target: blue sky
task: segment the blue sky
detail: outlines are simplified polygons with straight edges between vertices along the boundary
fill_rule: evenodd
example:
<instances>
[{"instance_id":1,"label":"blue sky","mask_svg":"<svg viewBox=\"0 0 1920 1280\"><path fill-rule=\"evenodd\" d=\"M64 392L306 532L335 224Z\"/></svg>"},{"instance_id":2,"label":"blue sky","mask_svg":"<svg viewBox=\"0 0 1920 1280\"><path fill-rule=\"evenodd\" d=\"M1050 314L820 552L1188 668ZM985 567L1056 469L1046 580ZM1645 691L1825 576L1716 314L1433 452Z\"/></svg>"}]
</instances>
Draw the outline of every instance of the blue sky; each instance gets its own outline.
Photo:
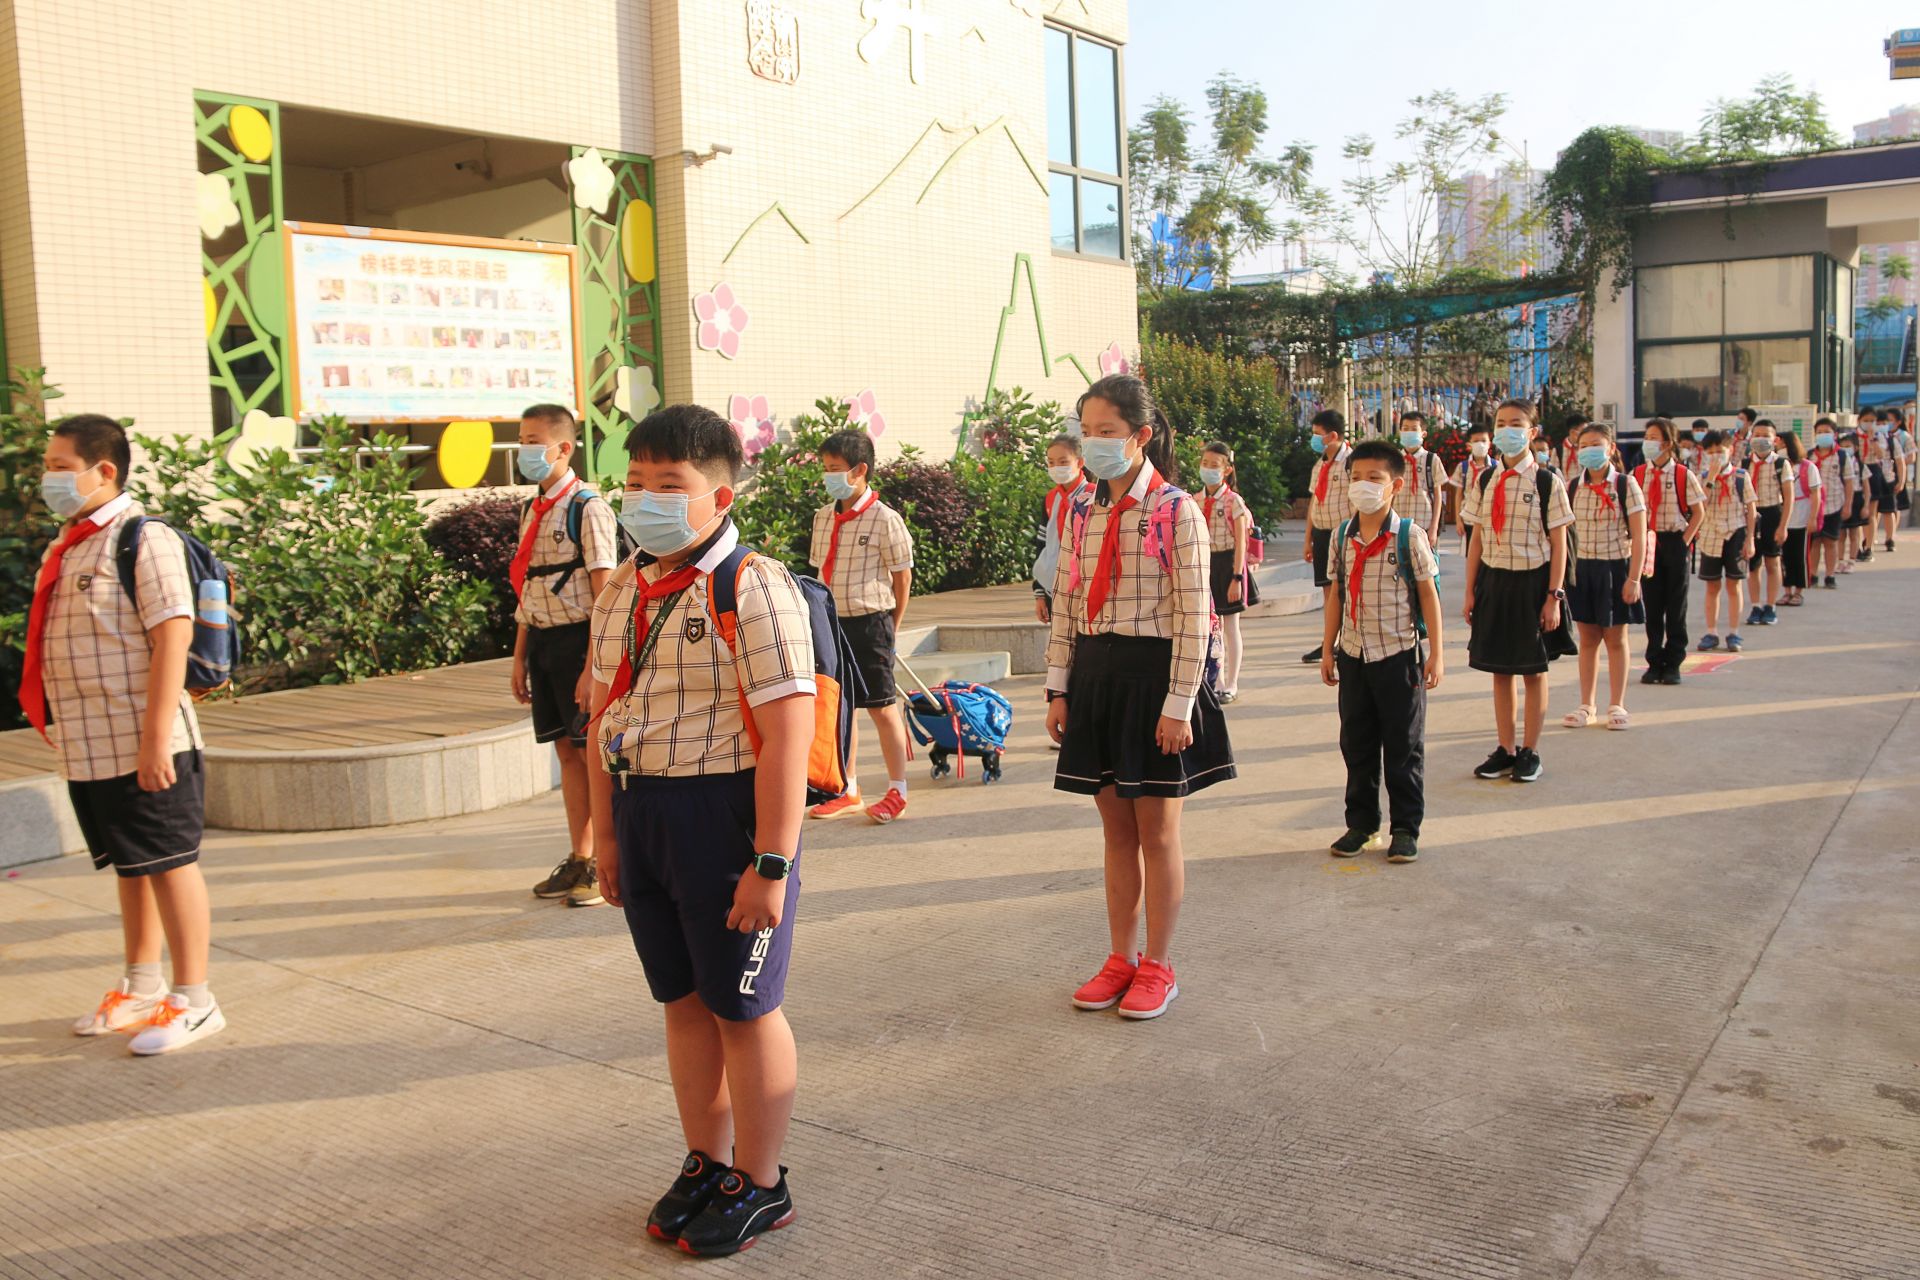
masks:
<instances>
[{"instance_id":1,"label":"blue sky","mask_svg":"<svg viewBox=\"0 0 1920 1280\"><path fill-rule=\"evenodd\" d=\"M1920 80L1889 81L1880 41L1900 26L1920 26L1920 0L1751 0L1623 0L1576 5L1508 0L1352 0L1331 4L1268 0L1133 0L1125 76L1130 121L1159 93L1187 101L1201 122L1206 81L1223 68L1267 88L1272 143L1301 139L1316 145L1317 180L1329 187L1342 171L1339 147L1349 133L1370 132L1391 155L1391 134L1411 95L1449 87L1467 96L1503 91L1510 101L1503 132L1517 147L1524 139L1535 167L1550 167L1556 151L1594 123L1692 130L1714 98L1740 96L1767 73L1785 72L1823 95L1829 120L1847 141L1853 126L1920 98ZM1239 271L1259 271L1264 264L1253 259L1236 265Z\"/></svg>"}]
</instances>

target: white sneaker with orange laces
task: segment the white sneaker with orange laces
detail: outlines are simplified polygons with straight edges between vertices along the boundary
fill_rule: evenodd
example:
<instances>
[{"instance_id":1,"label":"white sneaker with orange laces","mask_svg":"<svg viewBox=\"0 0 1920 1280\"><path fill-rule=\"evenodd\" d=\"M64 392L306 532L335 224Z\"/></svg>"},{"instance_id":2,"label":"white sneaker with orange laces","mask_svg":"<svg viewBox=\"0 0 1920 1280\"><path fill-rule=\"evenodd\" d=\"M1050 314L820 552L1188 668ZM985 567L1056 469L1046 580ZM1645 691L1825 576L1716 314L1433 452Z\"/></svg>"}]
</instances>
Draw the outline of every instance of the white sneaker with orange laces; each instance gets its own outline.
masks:
<instances>
[{"instance_id":1,"label":"white sneaker with orange laces","mask_svg":"<svg viewBox=\"0 0 1920 1280\"><path fill-rule=\"evenodd\" d=\"M72 1026L72 1033L78 1036L92 1036L137 1029L149 1023L156 1008L166 995L165 987L147 995L135 995L130 989L129 981L123 978L116 988L108 992L93 1011L76 1020Z\"/></svg>"},{"instance_id":2,"label":"white sneaker with orange laces","mask_svg":"<svg viewBox=\"0 0 1920 1280\"><path fill-rule=\"evenodd\" d=\"M861 796L856 790L840 797L818 804L808 811L808 817L812 819L830 819L857 810L861 804Z\"/></svg>"},{"instance_id":3,"label":"white sneaker with orange laces","mask_svg":"<svg viewBox=\"0 0 1920 1280\"><path fill-rule=\"evenodd\" d=\"M866 814L874 823L884 825L902 816L907 808L907 799L898 789L890 788L882 799L866 809Z\"/></svg>"},{"instance_id":4,"label":"white sneaker with orange laces","mask_svg":"<svg viewBox=\"0 0 1920 1280\"><path fill-rule=\"evenodd\" d=\"M156 1007L148 1025L134 1036L129 1047L133 1055L150 1056L175 1050L217 1033L227 1025L216 1002L202 1008L191 1008L184 994L172 993Z\"/></svg>"}]
</instances>

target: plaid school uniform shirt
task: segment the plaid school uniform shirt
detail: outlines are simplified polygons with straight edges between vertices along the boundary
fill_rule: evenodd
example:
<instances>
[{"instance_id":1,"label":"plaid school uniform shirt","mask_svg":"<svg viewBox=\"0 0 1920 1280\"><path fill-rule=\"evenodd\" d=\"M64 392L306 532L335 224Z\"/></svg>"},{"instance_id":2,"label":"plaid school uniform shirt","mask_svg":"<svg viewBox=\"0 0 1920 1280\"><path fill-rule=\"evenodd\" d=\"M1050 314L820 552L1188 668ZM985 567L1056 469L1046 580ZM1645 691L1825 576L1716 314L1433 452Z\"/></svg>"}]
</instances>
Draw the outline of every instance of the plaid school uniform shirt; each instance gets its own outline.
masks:
<instances>
[{"instance_id":1,"label":"plaid school uniform shirt","mask_svg":"<svg viewBox=\"0 0 1920 1280\"><path fill-rule=\"evenodd\" d=\"M891 574L913 567L913 544L907 528L899 514L880 500L870 487L854 503L855 516L840 526L838 546L827 582L840 618L892 612L896 604ZM808 561L817 569L824 567L832 542L838 504L830 503L815 513Z\"/></svg>"},{"instance_id":2,"label":"plaid school uniform shirt","mask_svg":"<svg viewBox=\"0 0 1920 1280\"><path fill-rule=\"evenodd\" d=\"M1235 525L1238 520L1251 517L1250 509L1240 494L1229 487L1223 487L1216 495L1201 495L1196 500L1200 501L1207 526L1210 551L1225 552L1233 550L1235 545Z\"/></svg>"},{"instance_id":3,"label":"plaid school uniform shirt","mask_svg":"<svg viewBox=\"0 0 1920 1280\"><path fill-rule=\"evenodd\" d=\"M1497 467L1491 480L1469 491L1470 523L1480 530L1481 562L1489 567L1505 570L1528 570L1550 562L1551 544L1547 530L1571 524L1574 519L1564 482L1557 473L1549 471L1550 485L1545 528L1540 510L1539 464L1529 455L1518 468ZM1496 533L1493 519L1495 496L1504 485L1505 493L1502 528Z\"/></svg>"},{"instance_id":4,"label":"plaid school uniform shirt","mask_svg":"<svg viewBox=\"0 0 1920 1280\"><path fill-rule=\"evenodd\" d=\"M572 573L561 592L553 590L561 575L529 573L515 613L516 622L532 628L542 629L588 622L594 601L590 573L614 568L619 560L616 518L611 507L596 496L581 509L580 540L577 546L567 535L567 511L581 492L594 492L576 477L562 483L552 508L540 516L534 504L529 504L519 520L517 539L524 539L529 522L539 520L530 561L531 569L571 562L578 555L586 562Z\"/></svg>"},{"instance_id":5,"label":"plaid school uniform shirt","mask_svg":"<svg viewBox=\"0 0 1920 1280\"><path fill-rule=\"evenodd\" d=\"M755 766L756 757L740 706L743 692L748 707L817 690L808 605L788 570L770 557L755 555L743 567L737 583L737 655L717 632L709 604L711 571L738 545L739 535L730 522L695 562L701 573L677 601L670 597L646 604L649 628L665 627L648 660L635 672L631 693L609 705L598 724L597 739L603 768L619 757L628 771L644 775L677 777L737 773ZM595 681L611 684L636 629L631 623L640 581L653 582L664 576L659 564L620 563L593 607L590 662ZM671 610L663 619L658 612L671 600Z\"/></svg>"},{"instance_id":6,"label":"plaid school uniform shirt","mask_svg":"<svg viewBox=\"0 0 1920 1280\"><path fill-rule=\"evenodd\" d=\"M152 654L148 633L166 620L194 616L195 606L183 542L171 528L151 523L142 530L134 575L138 605L127 594L118 575L116 551L127 521L142 514L131 498L123 494L84 518L102 529L66 551L46 615L42 675L51 721L47 731L60 757L62 773L70 782L118 778L137 771ZM170 732L169 752L174 755L204 746L191 699L183 690Z\"/></svg>"},{"instance_id":7,"label":"plaid school uniform shirt","mask_svg":"<svg viewBox=\"0 0 1920 1280\"><path fill-rule=\"evenodd\" d=\"M1851 456L1832 449L1825 457L1815 456L1820 474L1822 491L1824 496L1823 515L1838 512L1846 500L1845 485L1850 482L1857 488L1859 483L1859 474L1857 466Z\"/></svg>"},{"instance_id":8,"label":"plaid school uniform shirt","mask_svg":"<svg viewBox=\"0 0 1920 1280\"><path fill-rule=\"evenodd\" d=\"M1473 524L1472 506L1469 500L1477 491L1479 475L1496 464L1491 460L1478 460L1470 456L1461 462L1449 482L1460 491L1459 505L1462 523L1471 528Z\"/></svg>"},{"instance_id":9,"label":"plaid school uniform shirt","mask_svg":"<svg viewBox=\"0 0 1920 1280\"><path fill-rule=\"evenodd\" d=\"M1118 582L1111 582L1099 612L1089 620L1086 609L1112 509L1096 489L1083 519L1076 510L1056 576L1051 629L1046 652L1048 689L1063 694L1079 636L1113 634L1162 638L1172 642L1169 690L1162 713L1168 718L1188 720L1203 677L1211 623L1211 602L1207 533L1199 502L1163 483L1150 466L1142 466L1129 493L1138 504L1126 512L1119 527L1117 548ZM1171 573L1146 548L1149 518L1165 502L1179 501L1172 519Z\"/></svg>"},{"instance_id":10,"label":"plaid school uniform shirt","mask_svg":"<svg viewBox=\"0 0 1920 1280\"><path fill-rule=\"evenodd\" d=\"M1735 532L1745 532L1748 510L1755 505L1755 491L1743 472L1731 468L1708 483L1706 512L1699 537L1703 555L1718 555L1726 542Z\"/></svg>"},{"instance_id":11,"label":"plaid school uniform shirt","mask_svg":"<svg viewBox=\"0 0 1920 1280\"><path fill-rule=\"evenodd\" d=\"M1763 508L1784 505L1786 491L1782 484L1781 476L1783 472L1787 475L1787 484L1792 484L1792 465L1782 452L1777 451L1766 458L1752 457L1746 468L1750 484L1756 496L1757 505Z\"/></svg>"},{"instance_id":12,"label":"plaid school uniform shirt","mask_svg":"<svg viewBox=\"0 0 1920 1280\"><path fill-rule=\"evenodd\" d=\"M1440 490L1449 484L1438 456L1423 448L1407 456L1407 473L1401 490L1394 496L1392 507L1394 512L1411 520L1421 529L1429 528L1442 497Z\"/></svg>"},{"instance_id":13,"label":"plaid school uniform shirt","mask_svg":"<svg viewBox=\"0 0 1920 1280\"><path fill-rule=\"evenodd\" d=\"M1310 473L1309 488L1310 497L1309 520L1312 528L1332 530L1355 513L1348 493L1349 477L1347 463L1351 448L1343 444L1337 455L1318 462Z\"/></svg>"},{"instance_id":14,"label":"plaid school uniform shirt","mask_svg":"<svg viewBox=\"0 0 1920 1280\"><path fill-rule=\"evenodd\" d=\"M1393 513L1372 542L1363 541L1357 527L1332 552L1338 572L1333 579L1345 587L1340 597L1341 621L1338 642L1341 652L1366 662L1376 662L1413 648L1419 640L1412 594L1416 587L1406 582L1398 557L1399 526L1408 518ZM1415 521L1409 533L1408 551L1414 583L1437 579L1440 570L1424 529ZM1362 552L1374 548L1361 565Z\"/></svg>"},{"instance_id":15,"label":"plaid school uniform shirt","mask_svg":"<svg viewBox=\"0 0 1920 1280\"><path fill-rule=\"evenodd\" d=\"M1689 517L1682 514L1676 488L1676 463L1671 460L1655 469L1643 464L1635 470L1634 477L1641 485L1644 493L1649 496L1649 532L1672 532L1684 530ZM1698 475L1692 468L1688 468L1686 481L1687 511L1697 510L1705 500L1705 491Z\"/></svg>"},{"instance_id":16,"label":"plaid school uniform shirt","mask_svg":"<svg viewBox=\"0 0 1920 1280\"><path fill-rule=\"evenodd\" d=\"M1579 559L1628 561L1631 551L1629 516L1646 510L1644 494L1637 482L1610 466L1602 482L1591 482L1583 471L1570 499L1575 518L1575 533ZM1625 482L1626 503L1623 509L1620 500L1620 481L1623 477Z\"/></svg>"}]
</instances>

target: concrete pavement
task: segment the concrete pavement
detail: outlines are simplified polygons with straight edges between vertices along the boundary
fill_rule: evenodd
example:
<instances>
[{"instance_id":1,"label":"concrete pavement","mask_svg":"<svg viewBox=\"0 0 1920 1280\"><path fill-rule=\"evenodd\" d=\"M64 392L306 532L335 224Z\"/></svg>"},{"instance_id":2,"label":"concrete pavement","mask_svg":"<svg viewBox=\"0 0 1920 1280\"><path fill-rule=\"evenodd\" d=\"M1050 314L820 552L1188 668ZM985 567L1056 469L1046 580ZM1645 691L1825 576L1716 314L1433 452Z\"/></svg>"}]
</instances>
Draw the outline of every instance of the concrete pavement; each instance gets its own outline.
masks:
<instances>
[{"instance_id":1,"label":"concrete pavement","mask_svg":"<svg viewBox=\"0 0 1920 1280\"><path fill-rule=\"evenodd\" d=\"M1331 694L1296 657L1314 642L1312 617L1257 619L1243 701L1229 710L1243 775L1190 805L1188 896L1176 954L1184 995L1157 1024L1072 1012L1065 996L1105 952L1097 824L1090 804L1051 792L1034 678L1009 683L1021 717L1003 785L915 782L910 818L890 828L811 823L790 1012L802 1044L802 1097L789 1155L801 1222L714 1275L774 1266L805 1277L1569 1277L1591 1280L1920 1277L1920 871L1913 763L1920 751L1920 545L1911 544L1760 630L1740 658L1677 689L1632 690L1633 732L1547 730L1544 780L1529 789L1468 776L1492 743L1486 679L1466 670L1461 626L1449 627L1450 674L1430 713L1429 816L1420 864L1334 863L1342 783ZM0 1277L680 1275L691 1263L645 1240L640 1223L680 1154L657 1017L617 913L534 902L525 890L559 855L557 795L513 809L428 825L299 837L214 836L205 858L216 901L215 984L232 1026L204 1047L145 1062L64 1031L117 972L112 883L75 858L25 868L0 888ZM1575 701L1560 663L1550 725Z\"/></svg>"}]
</instances>

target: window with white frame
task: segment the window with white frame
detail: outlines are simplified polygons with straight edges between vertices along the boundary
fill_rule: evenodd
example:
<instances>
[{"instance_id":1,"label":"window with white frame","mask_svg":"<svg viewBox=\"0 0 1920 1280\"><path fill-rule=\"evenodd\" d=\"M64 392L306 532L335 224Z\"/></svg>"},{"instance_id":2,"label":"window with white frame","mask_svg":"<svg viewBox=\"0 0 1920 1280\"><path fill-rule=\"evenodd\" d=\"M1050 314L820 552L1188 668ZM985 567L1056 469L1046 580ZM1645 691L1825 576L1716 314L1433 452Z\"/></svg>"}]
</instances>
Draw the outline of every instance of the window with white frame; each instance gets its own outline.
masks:
<instances>
[{"instance_id":1,"label":"window with white frame","mask_svg":"<svg viewBox=\"0 0 1920 1280\"><path fill-rule=\"evenodd\" d=\"M1051 26L1045 28L1048 123L1049 186L1052 246L1059 252L1119 260L1127 257L1126 212L1119 47L1064 28Z\"/></svg>"}]
</instances>

